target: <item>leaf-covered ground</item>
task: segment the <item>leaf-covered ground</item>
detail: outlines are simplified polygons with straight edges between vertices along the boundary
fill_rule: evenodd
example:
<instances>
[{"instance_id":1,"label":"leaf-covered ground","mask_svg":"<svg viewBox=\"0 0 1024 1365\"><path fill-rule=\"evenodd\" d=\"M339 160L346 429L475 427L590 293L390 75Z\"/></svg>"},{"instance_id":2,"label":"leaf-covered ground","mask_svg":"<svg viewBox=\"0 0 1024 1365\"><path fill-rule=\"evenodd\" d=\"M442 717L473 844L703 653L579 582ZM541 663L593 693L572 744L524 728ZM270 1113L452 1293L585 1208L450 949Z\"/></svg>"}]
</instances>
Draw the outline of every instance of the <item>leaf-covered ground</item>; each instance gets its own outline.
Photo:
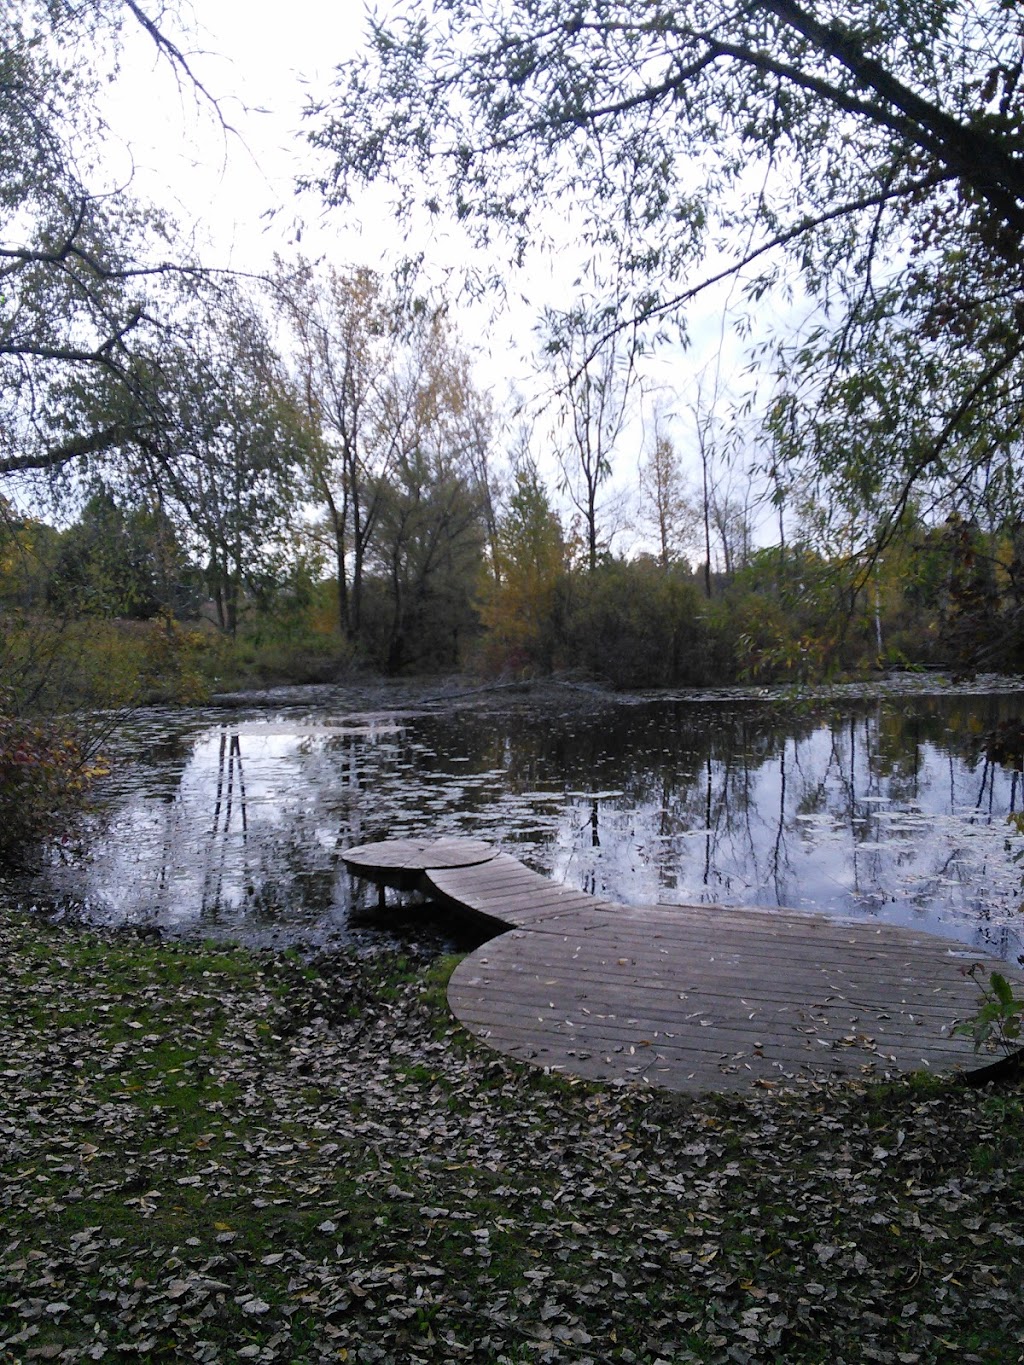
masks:
<instances>
[{"instance_id":1,"label":"leaf-covered ground","mask_svg":"<svg viewBox=\"0 0 1024 1365\"><path fill-rule=\"evenodd\" d=\"M1024 1102L1020 1086L980 1094L952 1084L847 1085L692 1102L651 1093L577 1086L521 1068L474 1045L446 1017L442 983L451 964L396 951L300 958L54 927L0 914L0 1015L5 1043L0 1069L0 1361L381 1362L1024 1361Z\"/></svg>"}]
</instances>

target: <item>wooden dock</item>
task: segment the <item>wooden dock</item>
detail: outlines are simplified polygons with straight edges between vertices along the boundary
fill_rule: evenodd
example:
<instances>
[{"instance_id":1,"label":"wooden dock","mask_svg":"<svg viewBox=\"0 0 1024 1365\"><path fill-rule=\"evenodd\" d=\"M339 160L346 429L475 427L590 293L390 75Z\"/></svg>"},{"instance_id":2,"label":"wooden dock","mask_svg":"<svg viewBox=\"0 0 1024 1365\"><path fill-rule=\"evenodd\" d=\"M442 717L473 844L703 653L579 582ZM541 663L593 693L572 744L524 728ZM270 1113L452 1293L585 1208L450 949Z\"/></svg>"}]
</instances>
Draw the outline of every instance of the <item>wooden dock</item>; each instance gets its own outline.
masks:
<instances>
[{"instance_id":1,"label":"wooden dock","mask_svg":"<svg viewBox=\"0 0 1024 1365\"><path fill-rule=\"evenodd\" d=\"M955 1024L976 1011L980 993L963 969L977 961L1018 981L1003 963L928 933L800 912L715 906L629 907L558 885L478 839L392 840L348 850L343 859L353 875L405 891L416 889L490 925L497 935L462 961L451 978L447 997L454 1014L470 1031L504 1054L568 1074L609 1082L641 1082L684 1093L782 1085L839 1075L887 1075L918 1070L945 1073L978 1065L970 1040L953 1032Z\"/></svg>"}]
</instances>

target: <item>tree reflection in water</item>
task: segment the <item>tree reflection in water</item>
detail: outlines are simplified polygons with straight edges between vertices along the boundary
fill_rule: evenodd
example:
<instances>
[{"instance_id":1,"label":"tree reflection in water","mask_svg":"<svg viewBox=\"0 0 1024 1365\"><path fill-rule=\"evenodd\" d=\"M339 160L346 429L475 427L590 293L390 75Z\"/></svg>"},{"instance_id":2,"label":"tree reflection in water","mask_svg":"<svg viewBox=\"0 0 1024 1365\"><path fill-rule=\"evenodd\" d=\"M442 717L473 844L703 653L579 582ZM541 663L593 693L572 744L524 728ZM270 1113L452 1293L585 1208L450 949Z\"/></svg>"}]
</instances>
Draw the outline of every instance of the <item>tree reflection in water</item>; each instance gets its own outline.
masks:
<instances>
[{"instance_id":1,"label":"tree reflection in water","mask_svg":"<svg viewBox=\"0 0 1024 1365\"><path fill-rule=\"evenodd\" d=\"M245 853L248 830L246 800L240 736L234 729L222 725L220 731L212 834L208 845L206 873L203 882L200 912L203 917L217 914L222 899L224 875L230 852L240 861L247 886L252 883L247 873ZM236 773L239 801L241 850L231 849ZM167 868L163 868L161 874L165 880Z\"/></svg>"},{"instance_id":2,"label":"tree reflection in water","mask_svg":"<svg viewBox=\"0 0 1024 1365\"><path fill-rule=\"evenodd\" d=\"M1022 694L942 695L836 705L664 699L607 706L588 719L575 712L354 717L287 711L240 714L147 712L125 735L85 856L67 858L31 887L86 915L252 935L346 930L354 892L339 858L344 847L376 839L449 832L489 838L553 877L617 901L785 905L918 925L1009 957L1020 953L1021 870L1014 860L1024 838L1007 817L1020 808L1020 753L997 749L985 736L1022 730Z\"/></svg>"}]
</instances>

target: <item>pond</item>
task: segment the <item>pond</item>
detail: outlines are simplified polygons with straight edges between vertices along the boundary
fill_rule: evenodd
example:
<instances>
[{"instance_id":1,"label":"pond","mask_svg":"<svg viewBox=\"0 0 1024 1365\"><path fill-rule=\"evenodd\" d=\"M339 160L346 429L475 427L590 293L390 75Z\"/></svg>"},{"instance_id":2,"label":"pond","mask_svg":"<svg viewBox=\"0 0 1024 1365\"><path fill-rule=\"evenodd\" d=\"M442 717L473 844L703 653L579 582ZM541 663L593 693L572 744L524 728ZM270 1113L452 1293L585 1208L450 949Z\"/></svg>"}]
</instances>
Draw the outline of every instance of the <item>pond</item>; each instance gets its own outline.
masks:
<instances>
[{"instance_id":1,"label":"pond","mask_svg":"<svg viewBox=\"0 0 1024 1365\"><path fill-rule=\"evenodd\" d=\"M1024 692L963 690L791 702L740 691L709 700L697 696L581 697L579 692L550 688L531 694L492 692L482 708L438 703L370 708L341 690L297 701L294 691L234 709L144 710L124 722L110 739L111 770L82 840L22 887L21 901L93 920L266 941L348 935L364 922L373 893L351 882L340 858L346 847L378 839L447 833L485 838L555 879L620 902L787 906L921 927L1011 960L1024 953L1023 833L1008 817L1024 808L1020 754L995 753L990 736L1014 733L1024 720Z\"/></svg>"}]
</instances>

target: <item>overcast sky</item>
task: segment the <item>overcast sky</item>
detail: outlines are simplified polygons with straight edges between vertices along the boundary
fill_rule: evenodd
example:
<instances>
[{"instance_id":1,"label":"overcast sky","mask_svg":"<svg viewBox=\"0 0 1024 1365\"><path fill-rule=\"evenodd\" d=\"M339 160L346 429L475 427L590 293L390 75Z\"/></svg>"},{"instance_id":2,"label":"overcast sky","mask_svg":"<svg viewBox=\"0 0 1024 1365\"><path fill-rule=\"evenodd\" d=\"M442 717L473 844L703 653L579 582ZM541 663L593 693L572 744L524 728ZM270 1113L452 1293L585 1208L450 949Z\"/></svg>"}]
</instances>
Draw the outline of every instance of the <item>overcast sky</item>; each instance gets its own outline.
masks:
<instances>
[{"instance_id":1,"label":"overcast sky","mask_svg":"<svg viewBox=\"0 0 1024 1365\"><path fill-rule=\"evenodd\" d=\"M111 121L132 163L135 188L140 197L171 205L181 223L207 237L220 263L253 270L266 265L274 250L288 249L299 206L294 193L295 174L312 164L312 150L305 144L301 113L309 93L326 91L334 65L358 49L363 31L363 8L357 3L324 4L322 0L289 0L287 6L262 0L200 0L195 34L187 39L186 55L193 73L213 98L230 132L220 126L216 112L186 83L179 87L169 67L142 33L129 30L124 62L111 96ZM333 215L327 232L321 228L308 250L318 251L320 239L349 238L340 215ZM306 212L319 218L318 206L311 200ZM277 210L270 225L262 215Z\"/></svg>"},{"instance_id":2,"label":"overcast sky","mask_svg":"<svg viewBox=\"0 0 1024 1365\"><path fill-rule=\"evenodd\" d=\"M213 111L186 84L179 89L169 68L142 33L132 33L121 75L113 91L112 119L126 145L125 158L140 197L171 206L182 225L209 242L202 256L213 263L258 271L268 265L275 250L327 256L337 264L382 265L403 246L396 232L391 230L384 193L366 192L359 213L324 209L315 195L297 197L294 178L316 166L317 152L308 144L302 112L309 98L327 94L336 65L358 53L366 33L366 10L360 0L287 0L197 0L195 35L188 38L186 52L193 72L217 101L220 114L233 131L222 130ZM513 292L526 294L532 305L551 301L557 288L564 288L575 272L571 264L535 262ZM457 229L415 243L443 268L463 261L467 245ZM721 315L705 325L707 339L717 346Z\"/></svg>"},{"instance_id":3,"label":"overcast sky","mask_svg":"<svg viewBox=\"0 0 1024 1365\"><path fill-rule=\"evenodd\" d=\"M335 66L358 52L366 30L365 10L359 0L287 0L197 0L196 31L185 49L193 72L216 101L228 133L191 87L179 85L142 33L131 36L119 80L113 89L111 119L122 141L124 162L140 198L169 206L182 226L195 235L202 259L212 264L259 272L270 265L273 254L323 256L336 265L362 264L386 270L403 245L390 226L384 196L367 193L360 214L324 209L314 196L298 198L294 177L315 165L316 152L307 144L302 111L308 99L327 92ZM496 318L482 308L467 308L457 317L465 342L479 353L478 373L503 404L510 384L519 393L530 390L534 347L532 332L538 300L551 301L556 284L574 273L564 264L537 263L512 292L515 311ZM726 384L739 359L739 349L721 329L721 307L696 320L697 349L667 354L652 370L653 382L678 389L674 406L684 412L695 393L697 372L703 367L705 400L716 380L715 350L724 336L727 358L719 376ZM415 243L442 266L456 264L466 252L456 234ZM643 433L635 424L628 445L616 462L620 481L634 486ZM686 449L685 418L678 427L677 446ZM662 396L671 409L674 396L670 390Z\"/></svg>"}]
</instances>

